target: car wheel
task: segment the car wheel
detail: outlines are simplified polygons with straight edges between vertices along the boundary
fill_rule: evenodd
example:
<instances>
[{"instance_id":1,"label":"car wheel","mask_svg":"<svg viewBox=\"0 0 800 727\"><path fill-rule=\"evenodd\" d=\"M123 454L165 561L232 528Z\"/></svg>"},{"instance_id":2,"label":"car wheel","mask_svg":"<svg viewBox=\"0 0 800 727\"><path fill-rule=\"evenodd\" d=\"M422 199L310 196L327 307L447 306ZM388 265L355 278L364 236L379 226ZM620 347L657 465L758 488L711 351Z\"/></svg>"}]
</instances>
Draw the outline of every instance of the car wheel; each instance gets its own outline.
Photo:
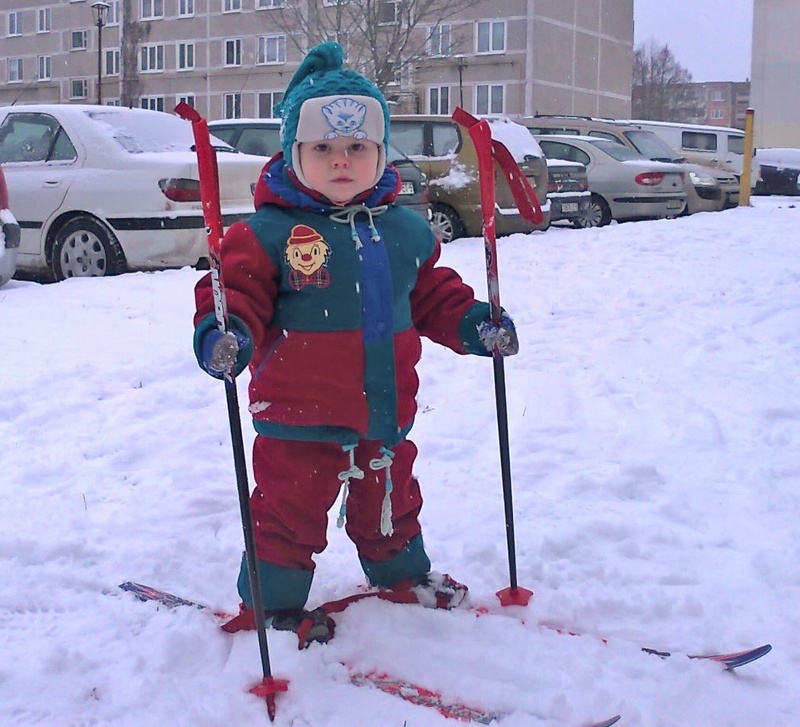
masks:
<instances>
[{"instance_id":1,"label":"car wheel","mask_svg":"<svg viewBox=\"0 0 800 727\"><path fill-rule=\"evenodd\" d=\"M463 237L466 233L463 223L455 210L448 206L440 204L433 204L431 207L431 227L434 234L442 244L446 244L460 237Z\"/></svg>"},{"instance_id":2,"label":"car wheel","mask_svg":"<svg viewBox=\"0 0 800 727\"><path fill-rule=\"evenodd\" d=\"M592 194L588 205L583 212L582 216L574 219L573 224L579 228L590 228L604 226L610 224L612 218L610 208L603 198L596 194Z\"/></svg>"},{"instance_id":3,"label":"car wheel","mask_svg":"<svg viewBox=\"0 0 800 727\"><path fill-rule=\"evenodd\" d=\"M56 281L72 277L100 277L116 275L124 271L126 266L124 254L114 234L105 224L93 217L82 215L69 220L56 234L52 257L52 269Z\"/></svg>"}]
</instances>

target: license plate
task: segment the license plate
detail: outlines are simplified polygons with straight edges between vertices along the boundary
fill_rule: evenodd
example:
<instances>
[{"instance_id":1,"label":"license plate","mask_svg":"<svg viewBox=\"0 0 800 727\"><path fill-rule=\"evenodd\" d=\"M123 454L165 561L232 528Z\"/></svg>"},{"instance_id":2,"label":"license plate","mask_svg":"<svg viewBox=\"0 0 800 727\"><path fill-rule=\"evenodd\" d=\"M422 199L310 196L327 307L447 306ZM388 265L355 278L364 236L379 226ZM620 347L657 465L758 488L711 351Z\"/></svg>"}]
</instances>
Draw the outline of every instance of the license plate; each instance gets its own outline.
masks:
<instances>
[{"instance_id":1,"label":"license plate","mask_svg":"<svg viewBox=\"0 0 800 727\"><path fill-rule=\"evenodd\" d=\"M399 194L404 195L412 195L415 193L414 186L412 182L402 182L401 189Z\"/></svg>"},{"instance_id":2,"label":"license plate","mask_svg":"<svg viewBox=\"0 0 800 727\"><path fill-rule=\"evenodd\" d=\"M667 209L677 209L682 207L683 206L683 202L679 200L670 200L667 204Z\"/></svg>"},{"instance_id":3,"label":"license plate","mask_svg":"<svg viewBox=\"0 0 800 727\"><path fill-rule=\"evenodd\" d=\"M561 211L565 213L578 212L579 207L577 202L566 202L561 205Z\"/></svg>"}]
</instances>

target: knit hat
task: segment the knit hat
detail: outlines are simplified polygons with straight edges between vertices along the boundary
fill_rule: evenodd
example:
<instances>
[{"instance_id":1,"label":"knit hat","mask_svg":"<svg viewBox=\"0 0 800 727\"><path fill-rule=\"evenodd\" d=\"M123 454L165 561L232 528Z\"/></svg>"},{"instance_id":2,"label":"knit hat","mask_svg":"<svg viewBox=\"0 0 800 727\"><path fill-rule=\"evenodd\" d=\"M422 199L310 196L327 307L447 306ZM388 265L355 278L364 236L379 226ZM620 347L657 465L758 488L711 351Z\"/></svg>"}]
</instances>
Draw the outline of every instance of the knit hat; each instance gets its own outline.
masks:
<instances>
[{"instance_id":1,"label":"knit hat","mask_svg":"<svg viewBox=\"0 0 800 727\"><path fill-rule=\"evenodd\" d=\"M389 136L389 110L383 95L374 83L355 71L342 68L344 51L337 42L325 42L310 50L290 81L283 99L276 109L281 116L281 141L285 161L304 185L308 187L299 162L299 143L341 137L372 141L378 144L379 157L374 184L382 177L386 161L386 146Z\"/></svg>"}]
</instances>

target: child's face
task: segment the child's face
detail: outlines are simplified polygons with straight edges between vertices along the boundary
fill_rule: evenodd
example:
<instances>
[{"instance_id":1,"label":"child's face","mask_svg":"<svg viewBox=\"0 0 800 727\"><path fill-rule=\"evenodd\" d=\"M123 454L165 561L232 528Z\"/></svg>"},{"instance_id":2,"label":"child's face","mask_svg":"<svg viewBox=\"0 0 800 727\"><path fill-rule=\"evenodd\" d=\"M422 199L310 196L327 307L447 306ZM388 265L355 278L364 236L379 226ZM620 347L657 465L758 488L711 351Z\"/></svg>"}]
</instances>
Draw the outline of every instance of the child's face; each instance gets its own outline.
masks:
<instances>
[{"instance_id":1,"label":"child's face","mask_svg":"<svg viewBox=\"0 0 800 727\"><path fill-rule=\"evenodd\" d=\"M310 188L322 194L337 205L343 205L374 184L379 156L378 146L375 142L344 137L338 137L333 139L310 142L304 142L299 145L299 159L303 174Z\"/></svg>"}]
</instances>

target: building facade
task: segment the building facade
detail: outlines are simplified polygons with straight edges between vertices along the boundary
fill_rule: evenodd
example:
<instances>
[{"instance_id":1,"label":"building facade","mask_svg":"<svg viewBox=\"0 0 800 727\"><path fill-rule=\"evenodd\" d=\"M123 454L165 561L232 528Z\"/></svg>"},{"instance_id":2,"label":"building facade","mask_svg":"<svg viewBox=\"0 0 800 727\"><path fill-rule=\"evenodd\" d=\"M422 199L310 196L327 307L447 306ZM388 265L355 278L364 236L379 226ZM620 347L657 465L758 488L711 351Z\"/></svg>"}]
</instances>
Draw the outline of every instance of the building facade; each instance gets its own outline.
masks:
<instances>
[{"instance_id":1,"label":"building facade","mask_svg":"<svg viewBox=\"0 0 800 727\"><path fill-rule=\"evenodd\" d=\"M754 0L751 72L751 104L754 110L755 141L757 147L781 147L800 148L800 46L797 41L800 36L800 3L795 0Z\"/></svg>"},{"instance_id":2,"label":"building facade","mask_svg":"<svg viewBox=\"0 0 800 727\"><path fill-rule=\"evenodd\" d=\"M399 26L418 0L296 0L288 7L285 0L105 0L109 11L102 27L94 18L91 0L4 0L0 15L0 105L39 103L95 103L131 105L169 111L181 99L190 102L208 119L273 116L275 106L308 47L330 36L355 48L355 35L342 29L332 34L331 18L344 8L375 8L381 33ZM449 114L459 105L477 114L504 114L512 117L548 113L620 117L630 116L633 39L633 0L504 0L502 10L488 0L449 0L450 9L445 16L414 22L415 49L383 89L396 111ZM289 9L301 10L293 27Z\"/></svg>"}]
</instances>

